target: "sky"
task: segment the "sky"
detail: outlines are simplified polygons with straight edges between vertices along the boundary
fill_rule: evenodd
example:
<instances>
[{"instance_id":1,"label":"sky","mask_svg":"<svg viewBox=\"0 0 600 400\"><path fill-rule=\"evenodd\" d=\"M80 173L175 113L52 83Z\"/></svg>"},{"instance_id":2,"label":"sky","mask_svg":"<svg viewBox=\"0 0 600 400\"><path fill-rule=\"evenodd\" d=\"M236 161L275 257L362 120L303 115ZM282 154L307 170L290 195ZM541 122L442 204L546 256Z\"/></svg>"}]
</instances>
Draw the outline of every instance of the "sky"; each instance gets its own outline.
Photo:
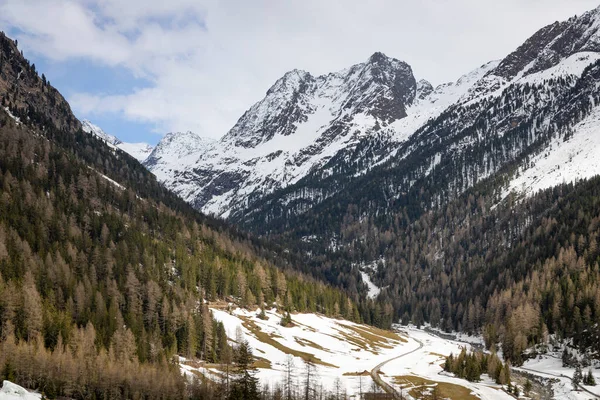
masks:
<instances>
[{"instance_id":1,"label":"sky","mask_svg":"<svg viewBox=\"0 0 600 400\"><path fill-rule=\"evenodd\" d=\"M541 27L597 7L597 0L289 0L0 0L0 29L18 41L23 52L67 99L80 119L88 119L125 141L156 143L164 133L189 130L206 137L218 138L224 135L250 106L261 99L272 84L286 72L294 68L306 70L315 75L336 71L364 61L376 50L409 63L418 79L424 78L435 84L452 81L488 61L503 58Z\"/></svg>"}]
</instances>

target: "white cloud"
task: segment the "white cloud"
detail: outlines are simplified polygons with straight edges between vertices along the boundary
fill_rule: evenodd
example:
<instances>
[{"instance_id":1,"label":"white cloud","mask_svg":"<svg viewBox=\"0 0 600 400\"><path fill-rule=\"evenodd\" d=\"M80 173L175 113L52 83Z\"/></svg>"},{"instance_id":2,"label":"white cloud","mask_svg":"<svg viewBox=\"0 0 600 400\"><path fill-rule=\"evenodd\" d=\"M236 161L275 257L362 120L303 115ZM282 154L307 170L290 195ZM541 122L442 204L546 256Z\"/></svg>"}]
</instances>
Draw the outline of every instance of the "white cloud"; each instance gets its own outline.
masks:
<instances>
[{"instance_id":1,"label":"white cloud","mask_svg":"<svg viewBox=\"0 0 600 400\"><path fill-rule=\"evenodd\" d=\"M289 69L298 68L317 74L337 70L364 60L376 50L411 63L416 75L437 83L454 79L486 61L503 57L542 26L595 7L595 0L447 0L408 1L376 0L368 2L357 0L250 1L188 0L0 0L0 25L19 29L18 39L26 49L55 60L86 59L108 67L124 67L152 83L148 88L132 88L130 94L78 93L69 99L77 112L85 114L113 114L119 118L153 123L158 131L193 130L207 136L218 137L224 134L250 105L261 98L272 83Z\"/></svg>"}]
</instances>

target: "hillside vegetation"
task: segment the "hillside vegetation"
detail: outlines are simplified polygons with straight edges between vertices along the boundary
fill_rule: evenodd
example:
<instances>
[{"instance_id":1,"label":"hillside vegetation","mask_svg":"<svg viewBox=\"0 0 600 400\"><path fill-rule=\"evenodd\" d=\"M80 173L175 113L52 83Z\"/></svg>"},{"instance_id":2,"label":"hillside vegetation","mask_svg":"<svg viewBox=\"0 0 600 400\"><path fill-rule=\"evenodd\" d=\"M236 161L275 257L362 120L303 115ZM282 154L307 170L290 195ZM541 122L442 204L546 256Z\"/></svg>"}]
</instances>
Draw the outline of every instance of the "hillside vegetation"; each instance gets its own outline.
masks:
<instances>
[{"instance_id":1,"label":"hillside vegetation","mask_svg":"<svg viewBox=\"0 0 600 400\"><path fill-rule=\"evenodd\" d=\"M6 107L0 111L0 338L0 375L27 387L40 389L50 396L66 396L74 398L181 398L191 395L177 366L171 361L176 354L217 362L231 354L223 326L212 319L206 302L228 299L244 306L273 303L289 311L319 312L359 320L357 305L343 293L297 273L285 272L259 254L274 251L219 222L202 216L164 188L135 159L84 132L59 93L22 57L14 42L2 35L0 41L2 104ZM33 101L29 93L38 93Z\"/></svg>"}]
</instances>

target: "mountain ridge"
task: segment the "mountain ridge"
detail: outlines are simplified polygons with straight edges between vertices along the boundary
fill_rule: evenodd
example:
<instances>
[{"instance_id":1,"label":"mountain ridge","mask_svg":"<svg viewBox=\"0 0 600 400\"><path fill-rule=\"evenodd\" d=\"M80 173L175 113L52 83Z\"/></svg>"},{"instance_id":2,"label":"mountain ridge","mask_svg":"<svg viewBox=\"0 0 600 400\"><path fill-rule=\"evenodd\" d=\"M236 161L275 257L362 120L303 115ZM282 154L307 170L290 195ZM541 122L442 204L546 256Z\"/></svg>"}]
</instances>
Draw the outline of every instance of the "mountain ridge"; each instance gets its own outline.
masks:
<instances>
[{"instance_id":1,"label":"mountain ridge","mask_svg":"<svg viewBox=\"0 0 600 400\"><path fill-rule=\"evenodd\" d=\"M349 151L360 146L371 137L383 140L388 144L405 140L413 125L423 123L466 92L474 79L469 73L456 82L426 88L418 85L408 64L376 52L367 61L336 72L314 77L306 71L294 70L288 72L268 90L265 98L250 108L227 134L197 155L197 159L189 158L189 164L183 165L179 159L170 166L157 167L153 165L148 166L166 185L192 204L205 212L226 217L232 212L259 197L293 184L311 171L321 167L344 150ZM471 73L477 77L488 71L494 63L488 63ZM378 159L366 164L366 169L382 160ZM431 107L420 106L428 101ZM424 112L428 107L435 111Z\"/></svg>"},{"instance_id":2,"label":"mountain ridge","mask_svg":"<svg viewBox=\"0 0 600 400\"><path fill-rule=\"evenodd\" d=\"M153 147L147 143L143 142L135 143L131 143L123 142L115 136L107 133L101 128L90 121L85 119L81 120L82 130L99 138L114 148L119 148L135 158L141 162L149 156L153 149Z\"/></svg>"}]
</instances>

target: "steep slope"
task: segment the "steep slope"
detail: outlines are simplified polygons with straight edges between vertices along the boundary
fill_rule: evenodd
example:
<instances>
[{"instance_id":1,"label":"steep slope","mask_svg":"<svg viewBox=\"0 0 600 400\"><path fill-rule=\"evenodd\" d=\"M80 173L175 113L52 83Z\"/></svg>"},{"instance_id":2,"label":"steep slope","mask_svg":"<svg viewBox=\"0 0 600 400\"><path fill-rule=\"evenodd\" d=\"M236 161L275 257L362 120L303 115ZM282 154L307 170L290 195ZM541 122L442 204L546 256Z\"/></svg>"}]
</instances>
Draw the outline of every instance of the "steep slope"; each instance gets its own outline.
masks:
<instances>
[{"instance_id":1,"label":"steep slope","mask_svg":"<svg viewBox=\"0 0 600 400\"><path fill-rule=\"evenodd\" d=\"M1 373L16 383L45 392L47 397L180 399L191 397L190 391L197 391L194 398L214 398L206 385L188 387L177 365L170 361L177 355L200 358L219 363L231 350L223 326L213 320L207 304L234 297L243 306L271 304L288 308L360 319L358 307L347 295L312 279L277 268L272 260L277 259L275 248L201 214L165 188L137 160L123 155L103 139L84 132L58 93L28 70L28 76L16 82L6 109L0 109L0 357ZM8 76L14 65L28 65L11 40L0 35L0 59L10 59L0 71L0 76ZM39 96L29 100L28 84L38 85ZM270 254L268 261L260 254Z\"/></svg>"},{"instance_id":2,"label":"steep slope","mask_svg":"<svg viewBox=\"0 0 600 400\"><path fill-rule=\"evenodd\" d=\"M114 148L119 148L132 156L141 162L149 156L153 149L151 145L142 142L138 143L127 143L123 142L116 137L105 132L98 126L92 123L88 120L82 120L82 131L92 134L106 142L110 146Z\"/></svg>"},{"instance_id":3,"label":"steep slope","mask_svg":"<svg viewBox=\"0 0 600 400\"><path fill-rule=\"evenodd\" d=\"M253 106L221 140L213 143L184 162L175 159L160 168L151 162L145 164L170 187L197 208L218 215L228 215L232 208L241 207L254 199L295 182L312 170L319 168L342 149L354 147L367 137L376 133L389 137L394 136L394 125L407 116L407 110L415 101L417 86L410 67L405 63L375 52L367 61L339 72L316 77L307 72L295 70L287 73L270 88L263 100Z\"/></svg>"},{"instance_id":4,"label":"steep slope","mask_svg":"<svg viewBox=\"0 0 600 400\"><path fill-rule=\"evenodd\" d=\"M73 132L81 128L81 124L73 115L69 105L63 97L46 79L43 74L41 78L37 73L35 66L26 59L13 41L6 38L4 33L0 31L0 41L2 46L0 53L0 92L2 96L2 107L14 110L32 111L29 117L38 120L42 118L49 119L57 128Z\"/></svg>"},{"instance_id":5,"label":"steep slope","mask_svg":"<svg viewBox=\"0 0 600 400\"><path fill-rule=\"evenodd\" d=\"M418 213L448 201L487 178L496 177L497 181L510 180L516 168L526 171L531 165L531 158L544 151L549 151L551 142L571 137L571 130L587 116L596 103L596 63L600 58L600 53L594 52L596 40L596 27L600 26L600 10L594 10L560 25L561 29L544 28L513 53L500 62L488 64L489 69L463 93L432 114L432 118L407 129L407 139L393 144L378 137L365 142L354 152L341 153L322 168L312 172L293 185L249 204L245 208L231 212L231 219L250 229L263 233L284 231L304 227L294 233L309 236L328 231L328 243L339 233L340 221L350 205L358 206L363 218L387 213L408 206L412 213ZM571 179L600 173L600 166L591 165L584 175L571 175ZM555 52L555 43L570 50ZM426 93L432 91L425 81L422 86ZM366 157L383 162L362 162ZM411 121L407 117L399 123Z\"/></svg>"}]
</instances>

